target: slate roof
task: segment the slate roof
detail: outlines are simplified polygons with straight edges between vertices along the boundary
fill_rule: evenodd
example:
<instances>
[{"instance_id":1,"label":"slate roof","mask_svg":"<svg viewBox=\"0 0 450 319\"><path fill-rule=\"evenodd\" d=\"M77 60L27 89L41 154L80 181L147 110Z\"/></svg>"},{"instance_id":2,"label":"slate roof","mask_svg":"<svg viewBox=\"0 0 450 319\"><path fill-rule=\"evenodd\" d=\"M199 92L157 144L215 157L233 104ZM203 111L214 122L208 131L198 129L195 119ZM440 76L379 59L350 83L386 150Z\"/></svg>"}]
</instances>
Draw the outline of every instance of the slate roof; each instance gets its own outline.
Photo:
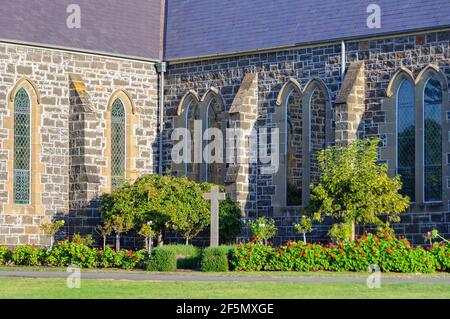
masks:
<instances>
[{"instance_id":1,"label":"slate roof","mask_svg":"<svg viewBox=\"0 0 450 319\"><path fill-rule=\"evenodd\" d=\"M450 0L166 0L164 52L166 60L173 60L216 55L345 39L375 35L389 34L442 27L450 27ZM161 50L160 27L160 0L3 0L0 7L0 40L20 41L52 46L149 59L158 59ZM67 14L66 9L71 2L81 5L81 29L67 29L66 24ZM382 12L382 29L369 29L366 24L368 5L373 3L380 5Z\"/></svg>"},{"instance_id":2,"label":"slate roof","mask_svg":"<svg viewBox=\"0 0 450 319\"><path fill-rule=\"evenodd\" d=\"M0 6L0 39L5 40L27 42L52 46L107 53L116 55L137 57L147 59L158 59L160 46L160 0L23 0L2 0ZM81 29L69 29L66 25L66 19L70 15L66 12L68 5L73 3L81 6Z\"/></svg>"},{"instance_id":3,"label":"slate roof","mask_svg":"<svg viewBox=\"0 0 450 319\"><path fill-rule=\"evenodd\" d=\"M319 42L380 34L386 34L425 29L441 26L450 26L450 0L167 0L167 20L165 54L166 60L231 53L259 49L265 49L300 44ZM366 22L368 15L367 8L372 2L381 6L382 29L368 29Z\"/></svg>"}]
</instances>

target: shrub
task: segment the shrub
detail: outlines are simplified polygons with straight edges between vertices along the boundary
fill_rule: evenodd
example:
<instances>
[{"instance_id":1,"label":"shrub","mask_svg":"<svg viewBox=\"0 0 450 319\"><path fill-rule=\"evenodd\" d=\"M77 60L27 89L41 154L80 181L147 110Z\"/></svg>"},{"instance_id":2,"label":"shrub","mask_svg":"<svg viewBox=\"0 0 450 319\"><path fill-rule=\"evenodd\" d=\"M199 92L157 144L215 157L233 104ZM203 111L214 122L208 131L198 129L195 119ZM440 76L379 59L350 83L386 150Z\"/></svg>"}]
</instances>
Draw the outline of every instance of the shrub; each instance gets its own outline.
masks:
<instances>
[{"instance_id":1,"label":"shrub","mask_svg":"<svg viewBox=\"0 0 450 319\"><path fill-rule=\"evenodd\" d=\"M261 217L253 221L249 221L248 223L254 237L257 241L265 241L275 236L277 231L277 228L273 219L266 219L265 217Z\"/></svg>"},{"instance_id":2,"label":"shrub","mask_svg":"<svg viewBox=\"0 0 450 319\"><path fill-rule=\"evenodd\" d=\"M167 271L172 271L176 270L177 263L176 259L176 255L174 251L164 249L164 247L158 247L153 250L151 258L147 261L147 271L158 271L162 272Z\"/></svg>"},{"instance_id":3,"label":"shrub","mask_svg":"<svg viewBox=\"0 0 450 319\"><path fill-rule=\"evenodd\" d=\"M251 242L237 245L231 252L230 261L231 268L238 271L259 271L263 269L267 262L269 255L273 249L271 245L267 243L265 244L255 241Z\"/></svg>"},{"instance_id":4,"label":"shrub","mask_svg":"<svg viewBox=\"0 0 450 319\"><path fill-rule=\"evenodd\" d=\"M46 259L46 263L52 266L63 267L73 264L83 268L95 268L97 265L97 257L98 253L97 249L89 247L83 244L75 242L66 241L62 241L55 245L52 249L48 254Z\"/></svg>"},{"instance_id":5,"label":"shrub","mask_svg":"<svg viewBox=\"0 0 450 319\"><path fill-rule=\"evenodd\" d=\"M209 247L204 249L202 254L201 265L201 270L205 272L225 272L229 270L228 256L231 249L230 246L222 246L218 247Z\"/></svg>"},{"instance_id":6,"label":"shrub","mask_svg":"<svg viewBox=\"0 0 450 319\"><path fill-rule=\"evenodd\" d=\"M236 237L240 236L242 232L242 213L239 205L227 196L225 200L219 202L219 234L220 242L225 244L230 243L234 241Z\"/></svg>"},{"instance_id":7,"label":"shrub","mask_svg":"<svg viewBox=\"0 0 450 319\"><path fill-rule=\"evenodd\" d=\"M143 262L147 254L147 250L143 250L135 251L122 249L117 252L116 253L114 259L114 265L119 268L126 269L131 269L135 268Z\"/></svg>"},{"instance_id":8,"label":"shrub","mask_svg":"<svg viewBox=\"0 0 450 319\"><path fill-rule=\"evenodd\" d=\"M444 244L432 246L428 251L420 247L414 248L406 239L393 236L388 232L380 232L376 234L366 234L351 242L345 242L339 241L335 246L331 243L325 245L315 244L306 244L302 242L288 242L276 248L258 243L253 242L239 245L232 251L230 263L235 270L241 270L256 271L260 270L279 271L317 271L321 270L342 271L366 271L370 265L378 265L383 272L414 272L429 273L439 270L447 270L450 263L450 249Z\"/></svg>"},{"instance_id":9,"label":"shrub","mask_svg":"<svg viewBox=\"0 0 450 319\"><path fill-rule=\"evenodd\" d=\"M107 268L115 266L115 262L116 252L110 245L106 245L104 250L100 249L98 249L98 254L97 258L98 260L99 266L103 268Z\"/></svg>"},{"instance_id":10,"label":"shrub","mask_svg":"<svg viewBox=\"0 0 450 319\"><path fill-rule=\"evenodd\" d=\"M429 253L430 253L434 256L436 263L437 270L444 271L450 272L450 244L442 243L434 243L432 247L430 247Z\"/></svg>"},{"instance_id":11,"label":"shrub","mask_svg":"<svg viewBox=\"0 0 450 319\"><path fill-rule=\"evenodd\" d=\"M296 242L288 241L286 244L282 245L277 249L272 250L269 254L267 262L264 268L265 270L280 271L312 271L327 270L329 267L329 262L327 253L323 246L316 244L312 244L301 242Z\"/></svg>"},{"instance_id":12,"label":"shrub","mask_svg":"<svg viewBox=\"0 0 450 319\"><path fill-rule=\"evenodd\" d=\"M42 265L45 258L46 253L44 249L36 247L28 246L19 246L13 250L11 258L15 265L36 266Z\"/></svg>"},{"instance_id":13,"label":"shrub","mask_svg":"<svg viewBox=\"0 0 450 319\"><path fill-rule=\"evenodd\" d=\"M0 246L0 265L4 265L11 261L11 258L12 254L10 250L7 246Z\"/></svg>"},{"instance_id":14,"label":"shrub","mask_svg":"<svg viewBox=\"0 0 450 319\"><path fill-rule=\"evenodd\" d=\"M192 245L187 245L171 244L169 245L165 245L161 248L168 251L172 251L175 253L177 261L177 269L198 269L200 265L201 251L200 249Z\"/></svg>"}]
</instances>

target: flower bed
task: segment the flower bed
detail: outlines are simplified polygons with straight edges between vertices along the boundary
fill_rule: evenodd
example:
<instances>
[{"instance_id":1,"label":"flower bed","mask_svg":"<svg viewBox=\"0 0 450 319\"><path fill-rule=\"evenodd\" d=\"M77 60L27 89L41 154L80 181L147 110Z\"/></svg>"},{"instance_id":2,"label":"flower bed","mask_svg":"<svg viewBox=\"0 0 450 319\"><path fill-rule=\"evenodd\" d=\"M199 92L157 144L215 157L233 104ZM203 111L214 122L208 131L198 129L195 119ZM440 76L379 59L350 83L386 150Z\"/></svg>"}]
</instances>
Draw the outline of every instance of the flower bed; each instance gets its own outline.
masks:
<instances>
[{"instance_id":1,"label":"flower bed","mask_svg":"<svg viewBox=\"0 0 450 319\"><path fill-rule=\"evenodd\" d=\"M351 242L340 242L334 245L330 243L325 245L290 241L278 247L274 247L270 244L263 244L255 241L239 245L232 251L230 262L232 269L239 271L345 271L366 271L370 265L378 265L383 272L413 272L430 273L436 271L450 271L450 245L436 243L430 248L426 250L421 247L414 248L406 239L393 236L388 233L372 234L368 233Z\"/></svg>"}]
</instances>

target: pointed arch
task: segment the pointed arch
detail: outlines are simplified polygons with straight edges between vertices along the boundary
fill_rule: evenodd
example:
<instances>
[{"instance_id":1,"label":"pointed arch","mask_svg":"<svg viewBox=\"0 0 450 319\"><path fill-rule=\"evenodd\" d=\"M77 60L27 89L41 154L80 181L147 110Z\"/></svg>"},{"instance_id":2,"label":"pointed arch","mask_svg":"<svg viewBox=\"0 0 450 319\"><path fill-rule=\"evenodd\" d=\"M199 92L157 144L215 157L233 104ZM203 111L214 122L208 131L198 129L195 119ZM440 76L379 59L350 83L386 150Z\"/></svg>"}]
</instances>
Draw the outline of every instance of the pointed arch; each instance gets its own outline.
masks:
<instances>
[{"instance_id":1,"label":"pointed arch","mask_svg":"<svg viewBox=\"0 0 450 319\"><path fill-rule=\"evenodd\" d=\"M190 104L193 100L197 102L198 104L200 101L200 99L198 93L194 90L189 90L181 99L177 109L177 115L180 116L184 111L186 106Z\"/></svg>"},{"instance_id":2,"label":"pointed arch","mask_svg":"<svg viewBox=\"0 0 450 319\"><path fill-rule=\"evenodd\" d=\"M446 77L439 68L439 67L433 64L429 64L431 65L428 65L420 71L416 79L415 80L415 84L419 86L425 86L425 84L431 77L435 76L436 78L440 83L441 87L443 91L448 93L448 85Z\"/></svg>"},{"instance_id":3,"label":"pointed arch","mask_svg":"<svg viewBox=\"0 0 450 319\"><path fill-rule=\"evenodd\" d=\"M12 87L8 95L8 111L9 115L3 119L3 126L8 132L8 137L3 144L3 148L7 150L9 155L9 159L7 167L8 177L6 184L6 188L9 192L8 197L8 202L3 204L3 212L13 214L36 215L43 215L44 211L41 200L42 187L40 181L41 175L44 171L44 167L41 163L41 153L42 143L40 133L42 109L40 95L37 84L27 77L23 77ZM19 159L14 158L20 153L21 161L28 160L27 170L22 172L20 167L16 164ZM29 195L22 198L22 200L17 200L15 193L19 191L18 186L23 193L28 191ZM18 103L25 103L27 107L23 109L18 113ZM16 98L25 98L28 102L23 102L16 101ZM27 149L25 153L17 149L16 141L22 150ZM22 134L25 127L29 128L28 134ZM22 177L28 174L27 179L19 178L18 174L23 175ZM21 125L18 121L22 121L27 121ZM21 129L21 134L15 131Z\"/></svg>"},{"instance_id":4,"label":"pointed arch","mask_svg":"<svg viewBox=\"0 0 450 319\"><path fill-rule=\"evenodd\" d=\"M108 106L106 111L111 112L113 104L118 98L124 103L124 107L127 108L126 113L128 113L134 115L136 114L136 108L132 97L126 90L122 89L118 89L112 93L108 101Z\"/></svg>"},{"instance_id":5,"label":"pointed arch","mask_svg":"<svg viewBox=\"0 0 450 319\"><path fill-rule=\"evenodd\" d=\"M279 93L276 101L276 105L278 106L282 106L284 101L289 97L293 90L295 90L300 94L302 94L303 90L300 84L297 80L293 78L289 78L287 82L283 85Z\"/></svg>"},{"instance_id":6,"label":"pointed arch","mask_svg":"<svg viewBox=\"0 0 450 319\"><path fill-rule=\"evenodd\" d=\"M409 80L413 83L415 83L415 81L413 73L408 69L404 66L401 66L395 73L392 77L388 85L386 93L387 97L391 97L392 96L396 93L397 89L400 85L405 79Z\"/></svg>"},{"instance_id":7,"label":"pointed arch","mask_svg":"<svg viewBox=\"0 0 450 319\"><path fill-rule=\"evenodd\" d=\"M138 118L136 112L136 108L131 95L125 89L118 89L112 93L108 101L104 117L105 121L104 142L105 140L105 156L107 165L102 170L103 176L106 176L106 186L103 192L111 192L113 189L113 175L112 177L113 162L112 149L113 137L116 138L117 132L114 130L115 135L113 136L113 114L113 107L120 105L123 109L123 124L121 127L123 135L123 143L126 145L122 145L124 153L123 156L125 163L124 180L133 181L137 176L135 164L135 160L139 155L139 151L135 134L135 130L138 123Z\"/></svg>"}]
</instances>

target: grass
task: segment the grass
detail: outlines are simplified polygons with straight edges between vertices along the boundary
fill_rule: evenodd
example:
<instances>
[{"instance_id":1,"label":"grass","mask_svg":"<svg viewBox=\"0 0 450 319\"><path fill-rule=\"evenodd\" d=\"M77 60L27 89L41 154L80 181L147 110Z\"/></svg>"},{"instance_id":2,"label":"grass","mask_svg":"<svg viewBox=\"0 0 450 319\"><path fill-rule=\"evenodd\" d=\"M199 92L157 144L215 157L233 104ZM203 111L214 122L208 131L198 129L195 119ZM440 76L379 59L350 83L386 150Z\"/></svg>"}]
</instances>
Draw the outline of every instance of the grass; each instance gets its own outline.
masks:
<instances>
[{"instance_id":1,"label":"grass","mask_svg":"<svg viewBox=\"0 0 450 319\"><path fill-rule=\"evenodd\" d=\"M80 289L70 289L66 287L66 279L0 278L0 298L30 298L61 299L84 298L156 298L160 299L231 298L273 299L280 298L346 298L350 299L361 298L450 298L450 284L390 283L382 284L381 289L368 289L365 284L357 283L314 283L310 284L281 282L235 282L231 284L226 282L177 282L109 280L100 280L82 279Z\"/></svg>"}]
</instances>

